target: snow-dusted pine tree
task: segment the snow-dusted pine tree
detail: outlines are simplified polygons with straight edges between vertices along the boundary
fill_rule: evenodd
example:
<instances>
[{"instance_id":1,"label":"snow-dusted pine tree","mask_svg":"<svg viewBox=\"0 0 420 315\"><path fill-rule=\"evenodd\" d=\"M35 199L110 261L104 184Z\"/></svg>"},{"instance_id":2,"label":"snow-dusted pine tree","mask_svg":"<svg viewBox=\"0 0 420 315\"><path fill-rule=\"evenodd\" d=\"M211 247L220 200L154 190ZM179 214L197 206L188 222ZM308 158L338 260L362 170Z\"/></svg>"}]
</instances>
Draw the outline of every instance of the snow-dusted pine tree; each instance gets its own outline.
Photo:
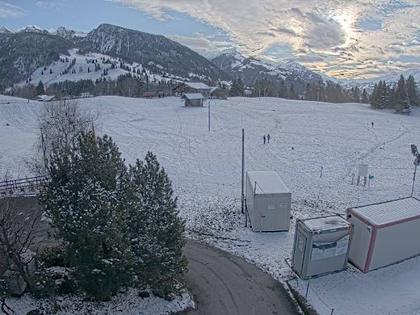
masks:
<instances>
[{"instance_id":1,"label":"snow-dusted pine tree","mask_svg":"<svg viewBox=\"0 0 420 315\"><path fill-rule=\"evenodd\" d=\"M41 95L45 93L45 89L44 85L42 81L39 81L38 86L37 84L36 91L37 95Z\"/></svg>"},{"instance_id":2,"label":"snow-dusted pine tree","mask_svg":"<svg viewBox=\"0 0 420 315\"><path fill-rule=\"evenodd\" d=\"M93 131L80 136L76 144L69 146L60 147L52 153L49 166L49 176L50 180L42 193L41 200L45 207L46 212L57 232L57 236L64 241L69 260L74 270L73 276L77 282L79 288L89 296L100 300L108 299L123 287L130 285L131 277L132 256L124 212L125 207L124 200L120 197L125 188L120 185L128 173L117 147L109 137L97 138Z\"/></svg>"},{"instance_id":3,"label":"snow-dusted pine tree","mask_svg":"<svg viewBox=\"0 0 420 315\"><path fill-rule=\"evenodd\" d=\"M420 106L419 96L418 93L417 88L417 84L414 77L411 75L410 75L406 82L407 92L410 104L413 106Z\"/></svg>"},{"instance_id":4,"label":"snow-dusted pine tree","mask_svg":"<svg viewBox=\"0 0 420 315\"><path fill-rule=\"evenodd\" d=\"M162 295L166 295L174 290L178 279L186 269L186 260L182 252L184 241L183 235L184 229L184 222L178 217L177 201L173 194L171 183L165 171L160 165L155 155L149 152L146 156L144 163L138 160L135 165L130 168L130 175L133 191L137 200L136 204L130 209L130 218L129 222L132 246L136 259L136 270L141 286L149 286L156 292Z\"/></svg>"},{"instance_id":5,"label":"snow-dusted pine tree","mask_svg":"<svg viewBox=\"0 0 420 315\"><path fill-rule=\"evenodd\" d=\"M401 112L405 110L409 110L410 109L410 105L409 98L407 93L406 82L402 74L397 84L397 86L395 90L395 94L396 102L395 107L396 111Z\"/></svg>"}]
</instances>

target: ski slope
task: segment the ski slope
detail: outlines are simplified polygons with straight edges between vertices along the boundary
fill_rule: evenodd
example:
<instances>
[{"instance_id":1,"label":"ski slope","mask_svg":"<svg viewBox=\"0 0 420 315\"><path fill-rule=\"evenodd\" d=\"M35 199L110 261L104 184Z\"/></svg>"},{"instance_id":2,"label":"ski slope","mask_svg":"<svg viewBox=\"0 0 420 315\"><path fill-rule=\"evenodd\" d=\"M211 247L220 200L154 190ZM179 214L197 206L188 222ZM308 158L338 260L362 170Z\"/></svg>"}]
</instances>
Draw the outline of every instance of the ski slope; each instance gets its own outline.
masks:
<instances>
[{"instance_id":1,"label":"ski slope","mask_svg":"<svg viewBox=\"0 0 420 315\"><path fill-rule=\"evenodd\" d=\"M93 81L105 79L109 81L117 80L119 76L131 73L141 78L146 73L150 82L168 81L172 79L179 81L181 77L172 76L169 78L164 78L163 76L150 72L147 68L140 64L136 63L131 63L122 62L119 58L115 58L99 53L89 53L81 54L78 49L72 49L68 51L68 55L60 55L60 59L48 65L36 69L30 76L32 84L36 85L41 81L47 86L56 83L67 81L76 82L82 80L89 80ZM22 81L17 86L24 86L28 82ZM101 68L96 71L94 62ZM121 68L122 63L126 68ZM71 63L74 59L74 64ZM132 71L127 71L128 68Z\"/></svg>"},{"instance_id":2,"label":"ski slope","mask_svg":"<svg viewBox=\"0 0 420 315\"><path fill-rule=\"evenodd\" d=\"M295 219L332 213L343 213L347 207L403 197L411 192L413 165L410 143L420 144L420 112L415 110L412 116L397 115L389 112L371 110L367 104L333 104L287 100L275 98L238 98L211 101L211 132L208 131L208 108L184 108L182 99L172 98L148 100L117 97L98 97L78 101L83 108L98 114L97 131L111 135L118 144L126 160L131 163L137 158L143 158L148 150L154 151L171 177L179 202L181 214L186 220L190 235L246 258L284 282L292 274L283 259L290 257L294 232L257 234L244 227L244 218L240 215L241 129L246 128L246 170L276 170L292 191L293 227ZM364 275L352 268L344 272L312 280L308 300L322 314L330 314L333 307L336 314L416 314L420 309L420 257ZM0 96L0 174L8 173L16 177L30 175L24 164L34 152L37 129L37 113L43 104ZM375 177L368 187L350 185L359 163L369 163L369 173ZM262 140L263 134L271 134L271 143L264 145ZM301 282L298 290L304 292L306 285ZM417 196L420 188L419 184L416 189Z\"/></svg>"}]
</instances>

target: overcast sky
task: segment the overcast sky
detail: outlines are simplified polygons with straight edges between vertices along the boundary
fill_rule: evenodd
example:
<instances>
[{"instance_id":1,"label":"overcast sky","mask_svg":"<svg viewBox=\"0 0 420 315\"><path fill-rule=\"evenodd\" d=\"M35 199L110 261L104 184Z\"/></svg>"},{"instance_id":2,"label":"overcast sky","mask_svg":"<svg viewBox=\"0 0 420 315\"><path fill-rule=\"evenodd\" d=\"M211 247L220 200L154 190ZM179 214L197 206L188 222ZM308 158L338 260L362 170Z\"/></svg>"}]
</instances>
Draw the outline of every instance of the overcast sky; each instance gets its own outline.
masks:
<instances>
[{"instance_id":1,"label":"overcast sky","mask_svg":"<svg viewBox=\"0 0 420 315\"><path fill-rule=\"evenodd\" d=\"M420 0L37 0L0 0L0 25L16 30L30 24L36 25L48 29L64 26L81 31L88 31L100 24L106 22L144 31L166 35L194 49L205 56L213 56L223 50L234 48L246 55L267 59L276 62L287 60L295 60L312 69L340 78L360 78L371 77L420 67Z\"/></svg>"}]
</instances>

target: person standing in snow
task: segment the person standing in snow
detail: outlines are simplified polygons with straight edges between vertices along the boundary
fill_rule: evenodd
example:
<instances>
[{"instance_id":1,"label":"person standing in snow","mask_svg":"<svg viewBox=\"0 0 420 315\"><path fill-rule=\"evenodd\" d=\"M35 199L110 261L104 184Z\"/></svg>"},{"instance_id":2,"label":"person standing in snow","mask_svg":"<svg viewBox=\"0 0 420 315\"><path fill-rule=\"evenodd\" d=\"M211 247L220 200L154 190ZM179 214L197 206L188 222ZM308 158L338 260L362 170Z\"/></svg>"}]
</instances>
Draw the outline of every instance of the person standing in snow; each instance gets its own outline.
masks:
<instances>
[{"instance_id":1,"label":"person standing in snow","mask_svg":"<svg viewBox=\"0 0 420 315\"><path fill-rule=\"evenodd\" d=\"M263 143L266 144L266 136L264 134L263 139Z\"/></svg>"},{"instance_id":2,"label":"person standing in snow","mask_svg":"<svg viewBox=\"0 0 420 315\"><path fill-rule=\"evenodd\" d=\"M267 142L269 145L270 141L270 137L271 139L270 134L268 134L267 137Z\"/></svg>"},{"instance_id":3,"label":"person standing in snow","mask_svg":"<svg viewBox=\"0 0 420 315\"><path fill-rule=\"evenodd\" d=\"M374 126L374 122L372 122L372 129Z\"/></svg>"}]
</instances>

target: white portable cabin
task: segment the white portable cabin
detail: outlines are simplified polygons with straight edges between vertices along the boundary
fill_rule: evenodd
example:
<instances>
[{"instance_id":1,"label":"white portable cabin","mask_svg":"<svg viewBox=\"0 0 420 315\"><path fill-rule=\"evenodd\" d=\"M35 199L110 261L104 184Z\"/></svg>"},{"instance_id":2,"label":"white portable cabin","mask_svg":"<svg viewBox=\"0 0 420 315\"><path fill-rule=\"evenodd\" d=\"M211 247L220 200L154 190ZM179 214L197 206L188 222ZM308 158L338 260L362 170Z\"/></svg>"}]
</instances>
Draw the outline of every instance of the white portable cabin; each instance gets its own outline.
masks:
<instances>
[{"instance_id":1,"label":"white portable cabin","mask_svg":"<svg viewBox=\"0 0 420 315\"><path fill-rule=\"evenodd\" d=\"M399 262L420 254L420 200L411 197L391 201L347 209L347 220L352 224L353 232L349 256L349 261L362 271L366 272Z\"/></svg>"},{"instance_id":2,"label":"white portable cabin","mask_svg":"<svg viewBox=\"0 0 420 315\"><path fill-rule=\"evenodd\" d=\"M347 267L349 248L351 236L351 225L343 218L337 215L322 217L301 220L297 220L292 258L292 269L303 279L307 279L343 270Z\"/></svg>"},{"instance_id":3,"label":"white portable cabin","mask_svg":"<svg viewBox=\"0 0 420 315\"><path fill-rule=\"evenodd\" d=\"M261 232L278 231L288 231L290 224L291 198L291 193L277 173L273 171L247 171L246 196L246 200L247 214L250 221L250 225L253 231Z\"/></svg>"}]
</instances>

